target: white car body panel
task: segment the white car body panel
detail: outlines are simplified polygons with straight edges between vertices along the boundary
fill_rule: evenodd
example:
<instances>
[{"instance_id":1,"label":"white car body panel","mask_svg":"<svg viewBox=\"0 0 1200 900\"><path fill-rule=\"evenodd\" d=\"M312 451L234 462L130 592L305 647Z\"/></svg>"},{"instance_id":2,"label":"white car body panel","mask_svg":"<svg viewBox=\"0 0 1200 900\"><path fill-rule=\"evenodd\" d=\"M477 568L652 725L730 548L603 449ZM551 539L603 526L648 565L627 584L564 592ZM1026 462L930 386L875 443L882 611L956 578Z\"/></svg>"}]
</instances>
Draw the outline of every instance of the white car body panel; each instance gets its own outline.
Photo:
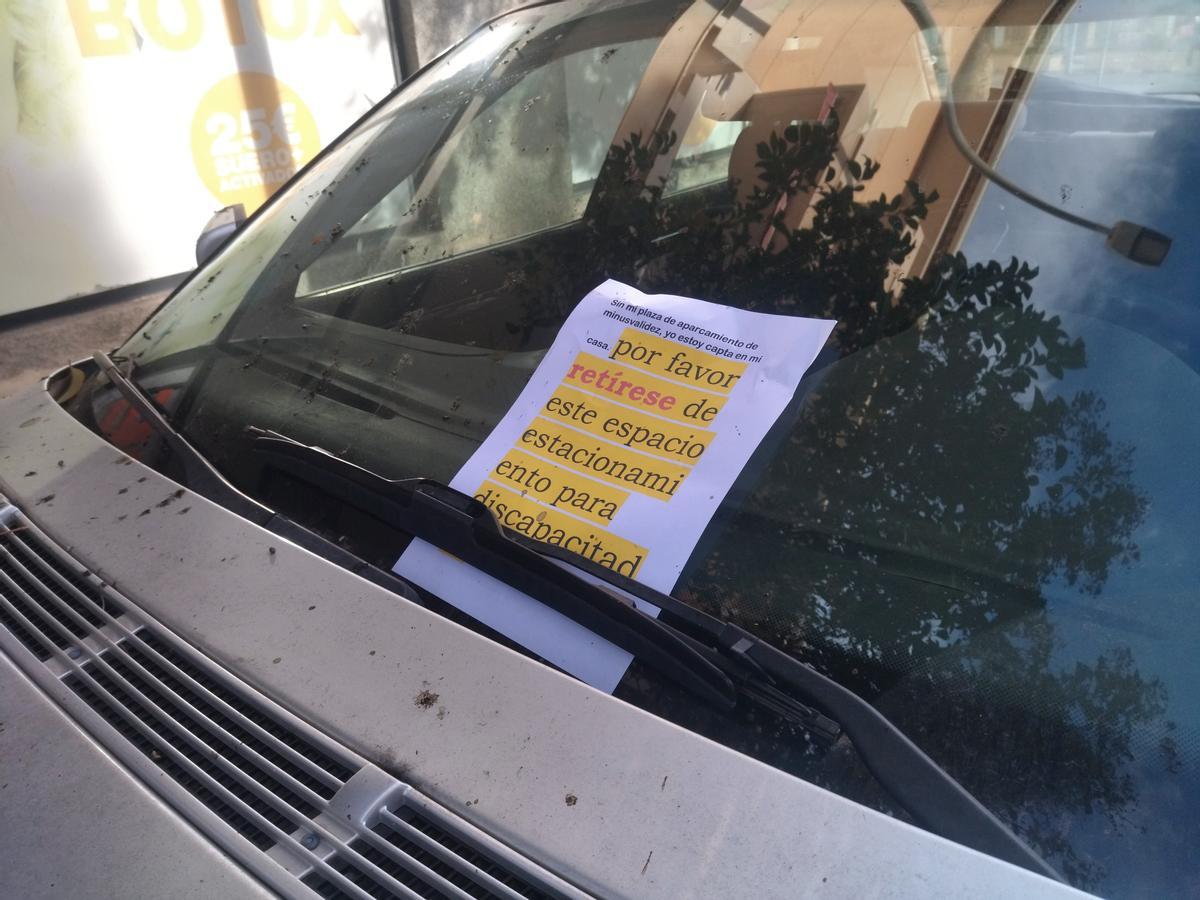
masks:
<instances>
[{"instance_id":1,"label":"white car body panel","mask_svg":"<svg viewBox=\"0 0 1200 900\"><path fill-rule=\"evenodd\" d=\"M96 898L144 897L199 898L267 898L274 895L214 846L110 757L61 711L6 657L0 654L0 832L3 836L0 896L29 900L60 897L67 893Z\"/></svg>"},{"instance_id":2,"label":"white car body panel","mask_svg":"<svg viewBox=\"0 0 1200 900\"><path fill-rule=\"evenodd\" d=\"M42 387L0 401L0 491L80 560L185 639L300 716L585 890L606 897L1066 897L1084 894L887 817L663 721L521 656L357 577L188 491L172 500L180 485L123 455L68 415ZM60 872L71 894L105 894L94 872L110 871L119 896L256 896L259 887L51 707L35 712L32 697L46 697L2 660L5 733L0 734L0 833L25 835L19 844L6 838L0 864L0 896L33 896L35 873ZM68 812L56 770L62 766L94 792ZM128 813L79 821L88 806L120 795ZM435 706L420 709L413 697L426 690L439 695ZM23 749L43 742L54 750L33 761Z\"/></svg>"}]
</instances>

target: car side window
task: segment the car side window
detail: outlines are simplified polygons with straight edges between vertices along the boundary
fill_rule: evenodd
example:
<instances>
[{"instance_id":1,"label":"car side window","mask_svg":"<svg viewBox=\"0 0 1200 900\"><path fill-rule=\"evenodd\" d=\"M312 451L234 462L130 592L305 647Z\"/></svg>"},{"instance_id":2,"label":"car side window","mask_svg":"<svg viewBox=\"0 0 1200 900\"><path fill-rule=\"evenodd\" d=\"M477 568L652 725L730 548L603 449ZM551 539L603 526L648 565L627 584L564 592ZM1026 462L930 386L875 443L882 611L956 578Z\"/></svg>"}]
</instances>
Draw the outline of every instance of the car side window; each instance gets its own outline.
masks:
<instances>
[{"instance_id":1,"label":"car side window","mask_svg":"<svg viewBox=\"0 0 1200 900\"><path fill-rule=\"evenodd\" d=\"M510 77L498 65L490 77L513 82L490 102L482 93L460 107L457 116L447 113L449 135L442 152L397 185L386 185L387 193L302 273L296 294L302 297L387 273L492 246L577 220L582 214L624 112L659 41L646 39L588 47Z\"/></svg>"}]
</instances>

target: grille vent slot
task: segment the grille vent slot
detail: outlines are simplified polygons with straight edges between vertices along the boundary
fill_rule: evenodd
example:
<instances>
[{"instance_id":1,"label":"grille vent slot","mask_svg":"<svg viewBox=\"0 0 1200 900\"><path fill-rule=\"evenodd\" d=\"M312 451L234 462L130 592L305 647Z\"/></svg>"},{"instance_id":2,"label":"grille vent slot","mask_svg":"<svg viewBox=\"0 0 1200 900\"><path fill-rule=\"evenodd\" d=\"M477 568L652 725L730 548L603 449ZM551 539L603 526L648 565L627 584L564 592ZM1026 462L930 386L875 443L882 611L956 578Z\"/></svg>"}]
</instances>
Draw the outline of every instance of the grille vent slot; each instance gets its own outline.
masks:
<instances>
[{"instance_id":1,"label":"grille vent slot","mask_svg":"<svg viewBox=\"0 0 1200 900\"><path fill-rule=\"evenodd\" d=\"M403 806L396 814L384 813L382 820L372 831L408 856L421 862L470 897L485 900L498 896L495 887L482 885L462 872L459 861L465 861L512 893L507 896L536 900L551 897L474 847L457 839L417 811ZM361 854L370 859L416 892L422 898L444 896L426 882L409 874L384 853L360 839L350 846ZM389 896L368 880L358 876L351 866L338 860L333 864L373 897ZM306 879L306 883L323 897L338 900L346 895L315 873ZM430 847L442 847L442 853L431 852ZM424 840L413 834L414 830L424 836ZM454 864L447 862L447 858L454 858Z\"/></svg>"},{"instance_id":2,"label":"grille vent slot","mask_svg":"<svg viewBox=\"0 0 1200 900\"><path fill-rule=\"evenodd\" d=\"M80 638L102 624L102 619L74 595L75 590L107 609L116 617L124 612L120 606L107 598L79 572L70 570L29 537L29 525L0 519L0 530L3 534L2 546L9 550L9 554L0 554L0 589L9 586L9 582L21 590L5 590L4 594L23 616L37 626L37 633L49 638L56 648L63 649L73 643L64 638L47 617L65 628L76 638ZM43 661L50 658L51 653L36 636L6 609L0 609L0 622L16 635L26 647ZM83 626L59 609L25 602L19 595L22 590L35 598L47 588L61 595L64 603L88 623Z\"/></svg>"},{"instance_id":3,"label":"grille vent slot","mask_svg":"<svg viewBox=\"0 0 1200 900\"><path fill-rule=\"evenodd\" d=\"M71 558L13 506L0 499L0 646L103 744L213 840L286 895L338 898L457 898L461 900L584 898L585 894L398 781L387 777L348 749L307 726L173 636ZM328 811L348 782L369 770L386 783L374 805L363 808L361 818L330 832Z\"/></svg>"},{"instance_id":4,"label":"grille vent slot","mask_svg":"<svg viewBox=\"0 0 1200 900\"><path fill-rule=\"evenodd\" d=\"M151 759L175 781L261 850L269 849L274 843L273 839L246 816L236 807L227 803L217 794L208 789L203 782L195 778L184 768L162 754L155 745L127 723L112 705L91 689L77 676L71 675L64 681L67 685L96 710L127 740L140 752ZM234 792L246 798L249 792L239 791L235 787Z\"/></svg>"},{"instance_id":5,"label":"grille vent slot","mask_svg":"<svg viewBox=\"0 0 1200 900\"><path fill-rule=\"evenodd\" d=\"M319 748L278 723L225 687L153 634L141 631L143 643L218 698L233 707L256 725L318 767L339 783L345 783L355 771L331 758ZM155 666L141 650L131 649L130 656L154 671L161 681L182 695L238 738L309 787L329 799L334 791L282 754L267 745L248 729L212 706L164 669Z\"/></svg>"}]
</instances>

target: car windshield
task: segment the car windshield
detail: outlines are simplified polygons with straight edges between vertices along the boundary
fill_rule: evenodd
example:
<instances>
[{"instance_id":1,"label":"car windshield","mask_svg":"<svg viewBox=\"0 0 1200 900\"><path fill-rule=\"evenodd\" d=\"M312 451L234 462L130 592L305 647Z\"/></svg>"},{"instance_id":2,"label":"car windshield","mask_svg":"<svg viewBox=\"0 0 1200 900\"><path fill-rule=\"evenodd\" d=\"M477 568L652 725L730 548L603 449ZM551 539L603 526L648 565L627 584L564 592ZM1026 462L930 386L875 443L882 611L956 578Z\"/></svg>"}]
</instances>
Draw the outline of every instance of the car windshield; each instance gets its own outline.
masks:
<instances>
[{"instance_id":1,"label":"car windshield","mask_svg":"<svg viewBox=\"0 0 1200 900\"><path fill-rule=\"evenodd\" d=\"M605 279L760 312L837 320L828 344L714 516L674 591L681 599L752 631L863 694L1076 885L1112 896L1194 896L1200 889L1200 705L1189 699L1197 681L1200 497L1200 320L1195 189L1200 171L1200 50L1196 9L1173 3L946 1L934 5L943 56L937 60L905 3L744 0L741 4L646 2L545 4L494 21L387 99L279 194L119 350L180 429L236 486L337 541L354 529L300 486L267 476L244 428L270 428L393 478L418 475L448 482L510 407L575 304ZM849 748L753 712L716 713L634 664L616 695L737 749L857 800L900 816ZM1130 219L1170 236L1174 244L1161 266L1138 265L1056 211L1106 223ZM957 121L981 159L1052 206L1038 210L992 184L952 141L938 66L950 70ZM122 426L112 392L98 390L87 412L96 429L152 462L155 442ZM350 549L389 569L403 541Z\"/></svg>"}]
</instances>

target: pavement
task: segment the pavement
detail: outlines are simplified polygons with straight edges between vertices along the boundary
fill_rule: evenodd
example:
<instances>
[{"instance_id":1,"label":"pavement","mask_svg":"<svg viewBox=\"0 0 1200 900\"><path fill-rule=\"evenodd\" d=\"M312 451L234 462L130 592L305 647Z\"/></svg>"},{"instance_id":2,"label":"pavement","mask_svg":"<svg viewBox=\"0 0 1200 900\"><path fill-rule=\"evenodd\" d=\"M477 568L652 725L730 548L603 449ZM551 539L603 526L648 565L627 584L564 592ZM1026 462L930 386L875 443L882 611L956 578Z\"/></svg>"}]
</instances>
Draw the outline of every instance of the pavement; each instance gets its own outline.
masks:
<instances>
[{"instance_id":1,"label":"pavement","mask_svg":"<svg viewBox=\"0 0 1200 900\"><path fill-rule=\"evenodd\" d=\"M93 308L50 314L46 318L14 325L7 325L0 319L0 397L13 394L40 380L58 368L91 355L95 349L111 350L116 347L138 327L167 295L168 291L159 290Z\"/></svg>"}]
</instances>

